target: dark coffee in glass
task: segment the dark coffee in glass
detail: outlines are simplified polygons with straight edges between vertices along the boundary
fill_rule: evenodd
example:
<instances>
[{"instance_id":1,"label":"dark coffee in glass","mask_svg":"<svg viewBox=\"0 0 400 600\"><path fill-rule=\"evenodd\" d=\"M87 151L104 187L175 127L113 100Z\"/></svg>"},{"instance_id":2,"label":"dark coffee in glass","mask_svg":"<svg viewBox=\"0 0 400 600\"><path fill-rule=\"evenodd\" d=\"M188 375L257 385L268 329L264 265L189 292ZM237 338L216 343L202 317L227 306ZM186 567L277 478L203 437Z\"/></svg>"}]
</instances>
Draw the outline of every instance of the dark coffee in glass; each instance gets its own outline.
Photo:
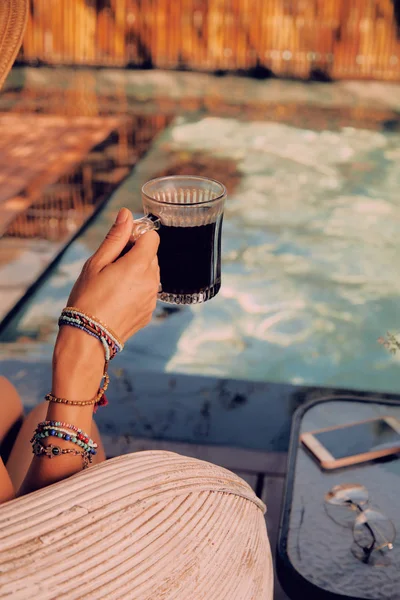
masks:
<instances>
[{"instance_id":1,"label":"dark coffee in glass","mask_svg":"<svg viewBox=\"0 0 400 600\"><path fill-rule=\"evenodd\" d=\"M177 304L191 304L208 301L217 294L221 285L221 240L224 202L226 198L226 188L219 182L202 177L186 176L173 176L155 179L148 182L142 187L142 195L144 211L152 222L157 222L160 241L158 256L160 269L161 289L159 299L165 302Z\"/></svg>"},{"instance_id":2,"label":"dark coffee in glass","mask_svg":"<svg viewBox=\"0 0 400 600\"><path fill-rule=\"evenodd\" d=\"M188 295L206 293L211 297L219 291L221 280L221 265L220 267L222 214L215 223L191 227L180 227L161 225L158 232L160 236L160 245L158 255L161 277L161 282L164 293L176 295Z\"/></svg>"}]
</instances>

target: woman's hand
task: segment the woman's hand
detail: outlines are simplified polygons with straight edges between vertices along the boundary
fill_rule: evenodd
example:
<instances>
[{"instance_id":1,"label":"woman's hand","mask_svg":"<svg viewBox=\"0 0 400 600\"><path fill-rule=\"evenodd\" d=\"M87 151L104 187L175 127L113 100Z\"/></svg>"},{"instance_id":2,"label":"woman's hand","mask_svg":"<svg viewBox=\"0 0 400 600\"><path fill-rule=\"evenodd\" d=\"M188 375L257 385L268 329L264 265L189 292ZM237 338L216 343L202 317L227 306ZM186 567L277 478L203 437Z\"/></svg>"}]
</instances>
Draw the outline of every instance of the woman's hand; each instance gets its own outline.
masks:
<instances>
[{"instance_id":1,"label":"woman's hand","mask_svg":"<svg viewBox=\"0 0 400 600\"><path fill-rule=\"evenodd\" d=\"M155 231L147 232L140 237L132 248L121 257L121 253L129 242L132 231L133 219L131 212L124 207L119 213L115 222L100 247L85 264L80 275L73 288L68 301L68 306L72 306L98 319L108 326L124 341L149 323L156 305L157 295L160 280L157 253L160 238ZM98 340L72 327L62 325L58 335L53 356L53 393L58 396L75 400L88 400L96 394L104 367L104 349Z\"/></svg>"},{"instance_id":2,"label":"woman's hand","mask_svg":"<svg viewBox=\"0 0 400 600\"><path fill-rule=\"evenodd\" d=\"M131 249L123 257L119 256L128 243L132 232L133 220L131 212L122 207L115 222L100 247L85 264L81 273L70 294L68 305L73 306L105 323L124 341L150 322L156 303L160 279L157 255L159 237L155 230L142 235Z\"/></svg>"}]
</instances>

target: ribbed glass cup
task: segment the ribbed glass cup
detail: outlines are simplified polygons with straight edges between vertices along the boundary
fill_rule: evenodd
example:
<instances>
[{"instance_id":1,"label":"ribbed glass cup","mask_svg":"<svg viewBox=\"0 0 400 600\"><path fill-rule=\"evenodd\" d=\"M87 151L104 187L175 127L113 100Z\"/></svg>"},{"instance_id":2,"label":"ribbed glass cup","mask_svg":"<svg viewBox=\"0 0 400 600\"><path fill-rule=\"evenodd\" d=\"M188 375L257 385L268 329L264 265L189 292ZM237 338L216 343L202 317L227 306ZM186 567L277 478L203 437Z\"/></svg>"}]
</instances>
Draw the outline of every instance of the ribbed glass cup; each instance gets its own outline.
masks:
<instances>
[{"instance_id":1,"label":"ribbed glass cup","mask_svg":"<svg viewBox=\"0 0 400 600\"><path fill-rule=\"evenodd\" d=\"M192 304L204 302L214 297L219 291L221 284L221 241L224 204L227 195L225 187L217 181L203 177L189 176L170 176L150 180L142 187L142 197L144 213L149 220L156 223L160 237L158 257L160 267L161 289L158 296L161 301L174 304Z\"/></svg>"}]
</instances>

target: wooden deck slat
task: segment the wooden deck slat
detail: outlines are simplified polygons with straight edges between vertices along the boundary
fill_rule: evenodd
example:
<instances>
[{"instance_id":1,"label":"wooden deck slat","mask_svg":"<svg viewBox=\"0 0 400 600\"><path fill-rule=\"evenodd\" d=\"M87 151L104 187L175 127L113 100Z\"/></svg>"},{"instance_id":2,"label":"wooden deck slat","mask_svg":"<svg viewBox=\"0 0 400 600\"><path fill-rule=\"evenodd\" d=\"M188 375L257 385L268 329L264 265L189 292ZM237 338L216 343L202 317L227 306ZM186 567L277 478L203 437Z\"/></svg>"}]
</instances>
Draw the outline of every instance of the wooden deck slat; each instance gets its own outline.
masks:
<instances>
[{"instance_id":1,"label":"wooden deck slat","mask_svg":"<svg viewBox=\"0 0 400 600\"><path fill-rule=\"evenodd\" d=\"M242 471L235 470L235 473L250 485L250 486L255 492L257 486L258 476L255 474Z\"/></svg>"},{"instance_id":2,"label":"wooden deck slat","mask_svg":"<svg viewBox=\"0 0 400 600\"><path fill-rule=\"evenodd\" d=\"M234 471L241 471L250 474L262 474L275 476L283 476L286 471L286 464L287 454L280 452L265 452L257 450L235 448L224 446L215 446L166 441L150 439L118 438L102 433L102 439L105 446L107 456L111 457L130 452L157 449L171 451L214 463Z\"/></svg>"},{"instance_id":3,"label":"wooden deck slat","mask_svg":"<svg viewBox=\"0 0 400 600\"><path fill-rule=\"evenodd\" d=\"M284 477L266 477L264 480L263 490L261 496L267 507L266 521L274 564L274 600L289 600L287 596L282 589L276 576L275 561L276 549L279 527L282 502L283 498L284 484L285 480Z\"/></svg>"},{"instance_id":4,"label":"wooden deck slat","mask_svg":"<svg viewBox=\"0 0 400 600\"><path fill-rule=\"evenodd\" d=\"M96 117L48 116L33 114L22 114L0 113L0 235L4 232L11 221L33 203L48 185L56 182L60 177L83 159L89 151L103 140L115 129L121 125L123 117Z\"/></svg>"}]
</instances>

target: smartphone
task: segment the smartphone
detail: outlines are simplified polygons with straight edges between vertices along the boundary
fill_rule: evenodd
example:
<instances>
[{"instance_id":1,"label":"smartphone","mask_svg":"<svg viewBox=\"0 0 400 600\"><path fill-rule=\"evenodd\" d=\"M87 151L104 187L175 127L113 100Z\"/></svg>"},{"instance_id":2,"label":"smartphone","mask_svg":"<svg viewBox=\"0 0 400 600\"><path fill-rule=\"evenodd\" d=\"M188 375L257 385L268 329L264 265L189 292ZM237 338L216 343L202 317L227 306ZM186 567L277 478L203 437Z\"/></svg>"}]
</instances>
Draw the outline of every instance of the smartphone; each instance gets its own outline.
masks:
<instances>
[{"instance_id":1,"label":"smartphone","mask_svg":"<svg viewBox=\"0 0 400 600\"><path fill-rule=\"evenodd\" d=\"M396 417L388 416L304 433L300 437L301 441L319 462L322 468L331 470L373 460L400 452L400 422Z\"/></svg>"}]
</instances>

